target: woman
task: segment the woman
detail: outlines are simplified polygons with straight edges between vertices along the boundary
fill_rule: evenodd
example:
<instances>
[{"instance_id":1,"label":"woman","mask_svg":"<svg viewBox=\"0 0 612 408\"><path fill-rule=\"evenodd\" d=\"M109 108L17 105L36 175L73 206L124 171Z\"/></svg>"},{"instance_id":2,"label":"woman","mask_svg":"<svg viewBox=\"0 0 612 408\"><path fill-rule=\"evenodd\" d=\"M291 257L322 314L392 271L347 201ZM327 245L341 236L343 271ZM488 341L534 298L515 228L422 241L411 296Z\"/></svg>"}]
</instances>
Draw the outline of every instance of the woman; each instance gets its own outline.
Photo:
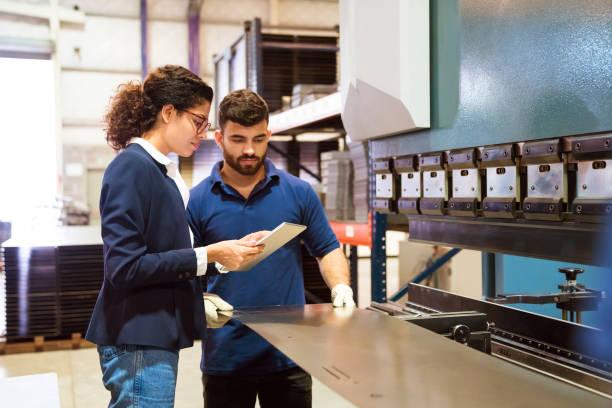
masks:
<instances>
[{"instance_id":1,"label":"woman","mask_svg":"<svg viewBox=\"0 0 612 408\"><path fill-rule=\"evenodd\" d=\"M207 263L216 262L234 269L262 251L249 240L227 241L194 249L185 211L189 193L175 165L167 156L171 152L187 158L196 150L210 125L208 119L213 93L212 89L197 76L183 67L166 65L149 74L142 84L132 82L120 86L105 117L108 143L119 153L105 171L100 202L105 273L103 284L85 338L98 345L104 385L111 393L110 407L172 407L174 401L179 349L192 346L194 338L203 338L205 323L200 276L206 274Z\"/></svg>"}]
</instances>

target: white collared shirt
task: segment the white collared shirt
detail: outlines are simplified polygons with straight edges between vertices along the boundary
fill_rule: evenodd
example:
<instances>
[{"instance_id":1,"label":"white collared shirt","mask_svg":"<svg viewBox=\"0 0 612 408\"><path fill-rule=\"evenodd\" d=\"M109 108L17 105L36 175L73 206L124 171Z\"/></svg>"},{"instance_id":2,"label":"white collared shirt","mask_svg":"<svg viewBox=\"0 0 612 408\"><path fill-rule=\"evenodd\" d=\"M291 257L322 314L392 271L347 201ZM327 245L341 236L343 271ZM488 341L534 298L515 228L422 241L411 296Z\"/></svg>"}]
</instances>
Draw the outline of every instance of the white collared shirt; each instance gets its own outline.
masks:
<instances>
[{"instance_id":1,"label":"white collared shirt","mask_svg":"<svg viewBox=\"0 0 612 408\"><path fill-rule=\"evenodd\" d=\"M156 161L166 167L168 176L174 181L181 195L185 209L187 208L189 197L189 190L180 173L177 164L161 152L150 142L140 137L135 137L130 140L128 144L134 143L139 145ZM207 252L205 247L194 248L197 259L197 276L205 275L207 268ZM189 231L192 247L194 242L193 233L189 227Z\"/></svg>"}]
</instances>

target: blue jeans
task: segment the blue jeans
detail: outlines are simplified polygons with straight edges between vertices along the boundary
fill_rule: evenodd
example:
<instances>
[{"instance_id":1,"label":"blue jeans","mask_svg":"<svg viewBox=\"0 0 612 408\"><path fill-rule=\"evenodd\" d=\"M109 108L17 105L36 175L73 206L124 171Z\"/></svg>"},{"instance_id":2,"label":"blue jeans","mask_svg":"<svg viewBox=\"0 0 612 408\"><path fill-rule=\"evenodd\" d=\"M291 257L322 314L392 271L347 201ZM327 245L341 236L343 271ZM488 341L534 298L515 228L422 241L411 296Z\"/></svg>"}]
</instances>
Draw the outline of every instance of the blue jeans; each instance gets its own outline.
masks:
<instances>
[{"instance_id":1,"label":"blue jeans","mask_svg":"<svg viewBox=\"0 0 612 408\"><path fill-rule=\"evenodd\" d=\"M144 407L158 408L173 407L174 403L179 354L178 350L171 350L145 346L129 345L107 346L98 345L98 350L105 388L111 392L111 399L108 408L133 408Z\"/></svg>"}]
</instances>

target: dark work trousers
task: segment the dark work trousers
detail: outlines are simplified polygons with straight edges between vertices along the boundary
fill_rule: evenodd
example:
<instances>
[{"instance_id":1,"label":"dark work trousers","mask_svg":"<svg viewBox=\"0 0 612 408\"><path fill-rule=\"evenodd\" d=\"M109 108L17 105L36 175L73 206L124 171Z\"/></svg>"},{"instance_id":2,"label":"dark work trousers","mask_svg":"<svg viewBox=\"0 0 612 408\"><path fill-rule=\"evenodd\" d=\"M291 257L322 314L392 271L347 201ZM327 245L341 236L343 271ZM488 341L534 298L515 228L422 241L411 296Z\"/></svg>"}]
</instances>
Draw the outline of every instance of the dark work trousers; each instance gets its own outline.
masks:
<instances>
[{"instance_id":1,"label":"dark work trousers","mask_svg":"<svg viewBox=\"0 0 612 408\"><path fill-rule=\"evenodd\" d=\"M231 376L203 375L204 403L204 408L254 408L257 395L259 399L260 408L312 408L312 377L300 368L296 367L288 370L266 375L235 375Z\"/></svg>"}]
</instances>

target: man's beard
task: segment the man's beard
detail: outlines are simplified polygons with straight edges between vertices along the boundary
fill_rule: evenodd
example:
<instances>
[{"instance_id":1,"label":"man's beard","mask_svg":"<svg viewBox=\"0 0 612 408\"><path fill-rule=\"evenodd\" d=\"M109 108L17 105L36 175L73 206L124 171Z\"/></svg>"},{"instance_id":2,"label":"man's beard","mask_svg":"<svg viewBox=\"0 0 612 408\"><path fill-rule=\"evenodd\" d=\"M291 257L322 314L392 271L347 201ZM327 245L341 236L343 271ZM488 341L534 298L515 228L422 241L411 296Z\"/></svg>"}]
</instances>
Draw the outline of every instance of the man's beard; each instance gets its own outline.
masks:
<instances>
[{"instance_id":1,"label":"man's beard","mask_svg":"<svg viewBox=\"0 0 612 408\"><path fill-rule=\"evenodd\" d=\"M227 164L233 169L240 174L247 176L256 174L259 170L263 164L266 154L260 157L253 155L249 156L245 155L242 155L237 158L232 157L224 152L224 159ZM240 164L240 159L248 159L246 158L259 160L253 165L244 166Z\"/></svg>"}]
</instances>

